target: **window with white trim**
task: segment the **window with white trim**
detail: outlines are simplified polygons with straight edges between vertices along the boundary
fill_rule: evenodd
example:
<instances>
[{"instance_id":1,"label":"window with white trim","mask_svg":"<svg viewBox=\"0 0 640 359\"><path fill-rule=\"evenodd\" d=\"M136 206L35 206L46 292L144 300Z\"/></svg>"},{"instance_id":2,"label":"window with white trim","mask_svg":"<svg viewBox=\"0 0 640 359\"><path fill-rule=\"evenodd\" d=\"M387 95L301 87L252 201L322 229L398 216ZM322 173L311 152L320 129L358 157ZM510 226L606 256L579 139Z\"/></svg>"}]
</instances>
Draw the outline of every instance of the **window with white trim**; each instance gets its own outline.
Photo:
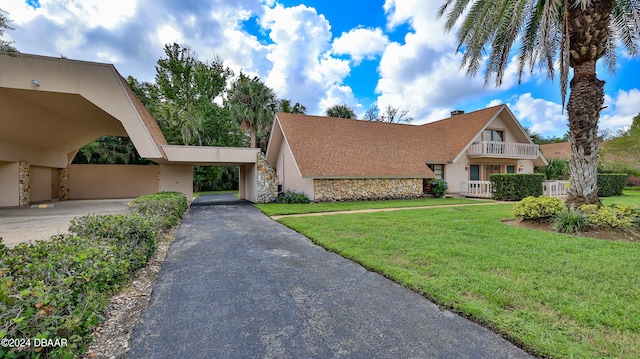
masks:
<instances>
[{"instance_id":1,"label":"window with white trim","mask_svg":"<svg viewBox=\"0 0 640 359\"><path fill-rule=\"evenodd\" d=\"M427 164L428 167L434 172L435 176L435 178L440 179L444 179L444 164Z\"/></svg>"}]
</instances>

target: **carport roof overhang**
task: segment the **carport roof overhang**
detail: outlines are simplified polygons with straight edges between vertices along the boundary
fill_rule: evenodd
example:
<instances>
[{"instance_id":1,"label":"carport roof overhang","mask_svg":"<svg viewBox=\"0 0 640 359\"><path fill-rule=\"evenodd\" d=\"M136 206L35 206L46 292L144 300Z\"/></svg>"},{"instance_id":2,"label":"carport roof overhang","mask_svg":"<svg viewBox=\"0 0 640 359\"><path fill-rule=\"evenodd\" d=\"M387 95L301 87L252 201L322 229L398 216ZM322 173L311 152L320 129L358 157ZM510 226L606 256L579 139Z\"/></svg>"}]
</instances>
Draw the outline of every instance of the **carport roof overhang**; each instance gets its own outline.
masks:
<instances>
[{"instance_id":1,"label":"carport roof overhang","mask_svg":"<svg viewBox=\"0 0 640 359\"><path fill-rule=\"evenodd\" d=\"M64 168L68 165L81 147L102 136L109 135L130 137L139 154L143 157L161 164L222 165L226 166L256 164L258 149L213 147L169 146L155 120L130 88L125 80L111 64L107 64L25 54L10 55L0 52L0 129L0 161L25 161L37 166Z\"/></svg>"},{"instance_id":2,"label":"carport roof overhang","mask_svg":"<svg viewBox=\"0 0 640 359\"><path fill-rule=\"evenodd\" d=\"M132 91L113 65L24 54L10 55L0 52L0 107L2 111L0 118L0 161L26 161L34 165L64 168L71 161L79 148L103 135L129 136L141 156L153 160L167 160L161 147L167 143L155 121Z\"/></svg>"},{"instance_id":3,"label":"carport roof overhang","mask_svg":"<svg viewBox=\"0 0 640 359\"><path fill-rule=\"evenodd\" d=\"M257 160L257 156L261 149L249 148L210 147L163 145L162 148L166 156L168 163L175 164L184 164L210 166L231 166L251 164L255 164ZM162 164L164 161L156 161Z\"/></svg>"}]
</instances>

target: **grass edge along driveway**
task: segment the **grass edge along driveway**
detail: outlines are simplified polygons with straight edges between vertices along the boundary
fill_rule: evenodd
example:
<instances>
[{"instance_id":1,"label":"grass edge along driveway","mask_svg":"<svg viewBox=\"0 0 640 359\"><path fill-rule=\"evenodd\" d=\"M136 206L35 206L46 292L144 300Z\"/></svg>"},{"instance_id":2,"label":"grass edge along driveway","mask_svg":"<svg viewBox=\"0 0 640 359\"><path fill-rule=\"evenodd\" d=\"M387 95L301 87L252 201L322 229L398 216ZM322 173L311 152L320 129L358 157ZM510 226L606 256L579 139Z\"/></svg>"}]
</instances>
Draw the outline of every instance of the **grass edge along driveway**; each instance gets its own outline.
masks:
<instances>
[{"instance_id":1,"label":"grass edge along driveway","mask_svg":"<svg viewBox=\"0 0 640 359\"><path fill-rule=\"evenodd\" d=\"M640 243L604 241L515 227L501 222L502 218L509 217L511 204L498 204L494 206L437 208L315 217L284 217L280 222L303 234L316 243L422 294L439 304L485 325L535 355L557 358L576 357L584 358L597 357L636 358L640 356Z\"/></svg>"}]
</instances>

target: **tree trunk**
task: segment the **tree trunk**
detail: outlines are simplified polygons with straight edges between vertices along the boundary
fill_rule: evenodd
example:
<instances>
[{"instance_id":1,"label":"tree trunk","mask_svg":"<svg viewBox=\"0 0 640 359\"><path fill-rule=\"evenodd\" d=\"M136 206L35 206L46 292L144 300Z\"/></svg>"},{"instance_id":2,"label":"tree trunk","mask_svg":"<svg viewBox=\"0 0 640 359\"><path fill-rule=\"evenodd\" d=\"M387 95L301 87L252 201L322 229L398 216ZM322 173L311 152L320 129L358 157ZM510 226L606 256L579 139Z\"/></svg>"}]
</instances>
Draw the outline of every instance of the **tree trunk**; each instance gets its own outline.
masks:
<instances>
[{"instance_id":1,"label":"tree trunk","mask_svg":"<svg viewBox=\"0 0 640 359\"><path fill-rule=\"evenodd\" d=\"M604 82L596 77L596 61L607 52L609 37L610 16L612 9L612 0L591 0L586 7L575 4L566 10L568 18L567 23L569 35L570 65L574 71L574 76L570 84L571 91L567 107L569 122L569 136L572 146L572 154L570 162L571 185L566 203L567 207L576 206L587 203L594 204L601 204L597 195L598 129L598 122L604 101Z\"/></svg>"},{"instance_id":2,"label":"tree trunk","mask_svg":"<svg viewBox=\"0 0 640 359\"><path fill-rule=\"evenodd\" d=\"M251 148L256 148L256 137L257 127L255 123L252 123L251 126Z\"/></svg>"},{"instance_id":3,"label":"tree trunk","mask_svg":"<svg viewBox=\"0 0 640 359\"><path fill-rule=\"evenodd\" d=\"M601 204L597 194L598 130L598 122L604 99L604 81L597 79L595 74L596 66L596 61L588 61L574 67L574 75L570 85L571 91L567 107L569 122L569 136L571 143L572 156L570 162L570 168L571 184L566 202L567 207L574 206L578 207L583 204Z\"/></svg>"}]
</instances>

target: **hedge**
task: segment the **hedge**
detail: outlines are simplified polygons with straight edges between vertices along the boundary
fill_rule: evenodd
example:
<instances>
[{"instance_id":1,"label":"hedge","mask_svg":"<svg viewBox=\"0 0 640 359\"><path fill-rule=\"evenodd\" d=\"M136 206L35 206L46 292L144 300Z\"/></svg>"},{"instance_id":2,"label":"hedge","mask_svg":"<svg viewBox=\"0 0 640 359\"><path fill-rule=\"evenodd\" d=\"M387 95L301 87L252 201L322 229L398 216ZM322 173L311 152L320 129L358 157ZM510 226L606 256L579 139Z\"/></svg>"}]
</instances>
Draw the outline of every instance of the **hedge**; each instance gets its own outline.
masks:
<instances>
[{"instance_id":1,"label":"hedge","mask_svg":"<svg viewBox=\"0 0 640 359\"><path fill-rule=\"evenodd\" d=\"M54 236L48 241L37 241L33 244L24 243L12 248L5 247L0 239L0 339L40 339L64 341L65 346L36 346L34 340L30 346L14 347L0 346L0 358L73 358L81 356L91 340L90 333L102 319L102 313L108 300L129 278L132 273L146 264L148 259L155 251L158 232L164 225L177 222L188 206L184 195L173 192L140 197L133 201L131 214L91 215L75 218L69 229L70 233Z\"/></svg>"},{"instance_id":2,"label":"hedge","mask_svg":"<svg viewBox=\"0 0 640 359\"><path fill-rule=\"evenodd\" d=\"M627 183L628 175L626 174L607 174L601 173L597 175L598 196L601 197L617 196L622 195L624 190Z\"/></svg>"},{"instance_id":3,"label":"hedge","mask_svg":"<svg viewBox=\"0 0 640 359\"><path fill-rule=\"evenodd\" d=\"M490 174L490 179L493 191L493 199L505 201L518 201L530 196L537 197L543 195L543 186L542 184L545 178L545 174Z\"/></svg>"}]
</instances>

